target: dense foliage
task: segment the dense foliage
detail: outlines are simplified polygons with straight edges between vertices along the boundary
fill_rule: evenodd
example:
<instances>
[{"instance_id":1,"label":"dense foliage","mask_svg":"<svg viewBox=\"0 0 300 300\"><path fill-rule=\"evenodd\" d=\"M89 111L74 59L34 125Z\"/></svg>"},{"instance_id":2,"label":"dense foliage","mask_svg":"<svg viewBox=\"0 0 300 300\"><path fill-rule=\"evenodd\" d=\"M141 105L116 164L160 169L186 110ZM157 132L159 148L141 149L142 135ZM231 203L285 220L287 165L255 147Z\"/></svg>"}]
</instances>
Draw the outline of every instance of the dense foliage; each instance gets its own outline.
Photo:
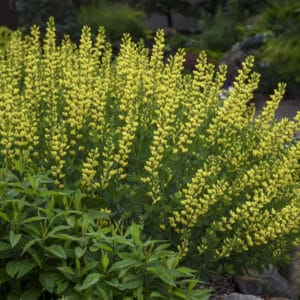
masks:
<instances>
[{"instance_id":1,"label":"dense foliage","mask_svg":"<svg viewBox=\"0 0 300 300\"><path fill-rule=\"evenodd\" d=\"M47 174L53 180L47 187L62 192L80 190L81 210L96 209L110 209L113 221L121 219L130 225L132 221L143 226L145 235L170 241L171 245L178 248L181 258L185 257L187 263L197 268L202 275L217 272L240 272L244 268L283 261L294 245L299 242L300 214L299 170L300 143L293 140L294 132L300 128L300 113L291 121L284 119L276 122L275 113L284 92L285 85L280 83L261 113L255 116L255 108L249 103L259 82L259 75L252 71L253 57L247 58L237 76L227 99L222 101L219 96L226 77L226 66L222 65L216 69L201 51L193 75L183 72L185 52L181 50L164 62L164 33L159 29L151 53L140 43L133 42L129 35L124 34L118 56L113 61L111 45L105 41L105 33L102 27L93 43L89 27L83 28L79 46L73 44L67 36L59 46L56 41L54 21L50 18L45 39L40 44L40 31L34 26L30 35L23 38L21 32L14 32L6 52L0 54L0 153L2 166L20 173L31 186L29 174ZM0 222L8 222L2 214Z\"/></svg>"},{"instance_id":2,"label":"dense foliage","mask_svg":"<svg viewBox=\"0 0 300 300\"><path fill-rule=\"evenodd\" d=\"M49 299L77 299L151 299L178 299L195 300L208 298L208 290L194 289L199 281L193 277L194 270L179 266L180 255L168 250L168 244L153 240L142 241L140 226L133 224L125 229L122 222L112 223L108 209L86 209L81 205L82 197L80 191L58 191L47 189L52 180L44 175L26 173L21 163L16 161L15 166L17 170L15 174L5 169L1 169L0 185L1 189L0 216L1 232L0 251L0 286L2 299L22 299L26 300Z\"/></svg>"}]
</instances>

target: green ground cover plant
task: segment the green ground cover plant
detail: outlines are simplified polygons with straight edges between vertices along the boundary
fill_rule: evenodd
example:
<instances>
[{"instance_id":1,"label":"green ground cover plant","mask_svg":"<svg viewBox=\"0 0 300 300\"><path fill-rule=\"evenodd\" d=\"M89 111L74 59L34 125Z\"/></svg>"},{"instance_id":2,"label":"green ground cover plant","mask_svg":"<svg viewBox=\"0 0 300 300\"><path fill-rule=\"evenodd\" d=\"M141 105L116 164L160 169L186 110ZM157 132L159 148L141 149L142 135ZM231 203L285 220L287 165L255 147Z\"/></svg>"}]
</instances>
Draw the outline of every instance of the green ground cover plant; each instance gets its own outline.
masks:
<instances>
[{"instance_id":1,"label":"green ground cover plant","mask_svg":"<svg viewBox=\"0 0 300 300\"><path fill-rule=\"evenodd\" d=\"M53 181L45 175L25 173L17 160L16 165L17 172L13 173L5 169L1 169L0 186L1 191L0 212L1 237L0 242L0 287L2 299L21 299L25 300L46 299L104 299L183 299L191 300L202 299L208 299L209 289L196 289L199 282L193 274L197 271L178 265L181 259L179 254L169 249L170 245L165 242L151 239L142 240L141 226L133 223L126 228L122 222L113 222L107 209L88 209L81 205L82 195L79 190L75 191L57 190L47 188Z\"/></svg>"},{"instance_id":2,"label":"green ground cover plant","mask_svg":"<svg viewBox=\"0 0 300 300\"><path fill-rule=\"evenodd\" d=\"M100 28L94 41L89 27L83 27L80 43L74 45L67 36L59 45L56 40L54 20L50 18L45 37L41 43L39 27L33 26L30 35L23 37L20 32L14 32L5 52L0 52L0 155L2 168L18 174L19 180L34 189L34 174L43 174L52 180L46 184L48 190L61 196L54 215L54 229L69 226L60 214L65 214L68 191L74 192L72 204L80 193L80 206L76 208L83 216L90 210L109 209L113 223L121 221L130 228L142 226L145 239L167 240L187 266L196 268L201 278L226 272L236 274L250 267L259 267L263 264L286 262L291 249L300 242L300 198L299 173L300 144L292 138L300 126L300 112L293 121L275 119L275 111L284 93L285 85L281 83L271 96L262 112L256 116L254 106L249 103L259 83L259 74L252 72L253 57L247 58L237 76L227 99L221 100L220 95L226 76L226 65L216 67L207 61L206 53L200 52L194 72L190 74L183 70L185 51L181 49L164 61L164 32L158 31L151 51L140 42L135 43L127 33L123 37L118 55L112 60L112 45L106 41L104 28ZM9 200L23 198L10 192L1 205L1 221L7 227L1 242L13 246L20 237L18 231L10 229L11 212L22 203L9 204ZM45 209L54 201L46 196L43 204ZM72 242L66 249L85 248ZM8 273L3 265L7 276L13 277L21 271ZM124 238L133 239L129 232ZM33 210L31 217L38 217ZM41 201L37 195L34 201ZM43 211L41 216L48 218Z\"/></svg>"}]
</instances>

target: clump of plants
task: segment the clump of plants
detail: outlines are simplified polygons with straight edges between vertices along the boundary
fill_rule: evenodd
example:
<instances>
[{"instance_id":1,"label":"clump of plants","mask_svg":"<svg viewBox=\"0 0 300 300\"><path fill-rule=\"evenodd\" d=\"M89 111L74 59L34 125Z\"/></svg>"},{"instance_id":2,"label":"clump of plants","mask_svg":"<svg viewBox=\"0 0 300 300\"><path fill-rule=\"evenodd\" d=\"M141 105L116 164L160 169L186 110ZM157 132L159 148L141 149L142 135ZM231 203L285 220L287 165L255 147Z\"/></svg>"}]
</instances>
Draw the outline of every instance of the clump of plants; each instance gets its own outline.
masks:
<instances>
[{"instance_id":1,"label":"clump of plants","mask_svg":"<svg viewBox=\"0 0 300 300\"><path fill-rule=\"evenodd\" d=\"M255 117L255 108L249 103L259 83L259 74L252 72L253 57L247 58L237 76L226 100L221 100L220 95L226 76L226 65L217 67L207 61L206 55L201 51L193 74L183 72L185 52L181 49L164 63L164 34L162 30L157 31L153 48L149 51L141 42L135 43L128 34L124 34L117 58L112 60L112 45L106 42L104 29L100 28L97 37L93 41L89 27L83 27L79 45L74 44L67 37L58 45L56 40L54 21L50 18L44 40L40 44L40 33L37 27L32 28L31 35L24 37L18 32L14 32L6 53L0 56L0 85L1 89L0 114L0 152L2 165L13 171L19 167L13 162L18 161L35 174L47 174L51 181L48 188L62 190L81 190L81 209L110 209L113 220L123 219L126 224L137 223L143 225L145 235L169 241L189 266L194 266L202 276L225 272L237 273L246 268L285 261L292 247L299 243L300 213L299 172L300 145L292 138L300 126L300 112L293 121L275 119L275 111L284 93L285 85L281 83L271 96L262 112Z\"/></svg>"}]
</instances>

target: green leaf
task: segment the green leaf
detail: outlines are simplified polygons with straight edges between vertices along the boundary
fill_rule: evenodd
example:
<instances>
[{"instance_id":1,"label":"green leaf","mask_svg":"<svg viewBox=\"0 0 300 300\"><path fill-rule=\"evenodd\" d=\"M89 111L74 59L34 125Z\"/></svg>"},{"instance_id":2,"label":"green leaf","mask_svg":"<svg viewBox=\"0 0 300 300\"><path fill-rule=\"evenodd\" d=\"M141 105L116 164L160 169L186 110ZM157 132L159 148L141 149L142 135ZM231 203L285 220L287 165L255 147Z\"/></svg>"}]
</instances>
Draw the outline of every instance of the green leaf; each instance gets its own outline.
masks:
<instances>
[{"instance_id":1,"label":"green leaf","mask_svg":"<svg viewBox=\"0 0 300 300\"><path fill-rule=\"evenodd\" d=\"M158 252L152 254L148 261L149 263L152 262L153 262L157 260L161 260L162 259L160 258L169 257L174 254L172 251L166 250L162 250Z\"/></svg>"},{"instance_id":2,"label":"green leaf","mask_svg":"<svg viewBox=\"0 0 300 300\"><path fill-rule=\"evenodd\" d=\"M188 284L189 282L188 289L189 291L193 290L195 287L199 282L199 280L195 279L189 279Z\"/></svg>"},{"instance_id":3,"label":"green leaf","mask_svg":"<svg viewBox=\"0 0 300 300\"><path fill-rule=\"evenodd\" d=\"M98 249L101 249L108 252L113 252L113 248L108 245L104 243L97 243L97 244L90 246L89 249L91 252L96 252L100 250Z\"/></svg>"},{"instance_id":4,"label":"green leaf","mask_svg":"<svg viewBox=\"0 0 300 300\"><path fill-rule=\"evenodd\" d=\"M75 272L71 267L57 267L58 270L62 272L65 276L67 278L73 282L77 282L78 280L78 276Z\"/></svg>"},{"instance_id":5,"label":"green leaf","mask_svg":"<svg viewBox=\"0 0 300 300\"><path fill-rule=\"evenodd\" d=\"M169 246L170 248L170 244L169 243L165 243L163 244L162 244L156 247L154 251L153 250L153 254L154 254L161 251L162 250L164 250L168 248ZM156 241L151 241L154 242Z\"/></svg>"},{"instance_id":6,"label":"green leaf","mask_svg":"<svg viewBox=\"0 0 300 300\"><path fill-rule=\"evenodd\" d=\"M47 219L46 217L38 216L34 216L36 217L31 217L22 221L21 224L25 224L34 222Z\"/></svg>"},{"instance_id":7,"label":"green leaf","mask_svg":"<svg viewBox=\"0 0 300 300\"><path fill-rule=\"evenodd\" d=\"M101 256L101 263L103 267L104 271L105 272L106 272L110 262L108 255L105 253Z\"/></svg>"},{"instance_id":8,"label":"green leaf","mask_svg":"<svg viewBox=\"0 0 300 300\"><path fill-rule=\"evenodd\" d=\"M60 295L68 288L69 284L69 282L67 281L61 281L57 283L57 288L56 290L58 295Z\"/></svg>"},{"instance_id":9,"label":"green leaf","mask_svg":"<svg viewBox=\"0 0 300 300\"><path fill-rule=\"evenodd\" d=\"M87 249L88 248L84 247L86 248L76 247L74 253L75 251L75 254L77 258L81 258L85 253Z\"/></svg>"},{"instance_id":10,"label":"green leaf","mask_svg":"<svg viewBox=\"0 0 300 300\"><path fill-rule=\"evenodd\" d=\"M97 285L97 290L99 295L99 299L104 300L110 300L111 298L107 292L103 289L98 286Z\"/></svg>"},{"instance_id":11,"label":"green leaf","mask_svg":"<svg viewBox=\"0 0 300 300\"><path fill-rule=\"evenodd\" d=\"M0 251L4 251L9 250L11 249L11 245L8 243L4 242L0 242Z\"/></svg>"},{"instance_id":12,"label":"green leaf","mask_svg":"<svg viewBox=\"0 0 300 300\"><path fill-rule=\"evenodd\" d=\"M192 276L194 272L195 274L196 270L186 267L180 267L175 270L183 274L184 275L188 275Z\"/></svg>"},{"instance_id":13,"label":"green leaf","mask_svg":"<svg viewBox=\"0 0 300 300\"><path fill-rule=\"evenodd\" d=\"M154 274L163 281L168 284L172 286L175 286L175 283L169 271L165 267L161 266L162 267L156 266L158 267L147 267L146 270Z\"/></svg>"},{"instance_id":14,"label":"green leaf","mask_svg":"<svg viewBox=\"0 0 300 300\"><path fill-rule=\"evenodd\" d=\"M75 222L76 220L74 216L70 215L68 215L67 217L66 215L66 220L68 225L73 228L75 227Z\"/></svg>"},{"instance_id":15,"label":"green leaf","mask_svg":"<svg viewBox=\"0 0 300 300\"><path fill-rule=\"evenodd\" d=\"M51 245L50 247L46 247L45 249L55 256L60 258L67 259L66 253L62 246L60 245Z\"/></svg>"},{"instance_id":16,"label":"green leaf","mask_svg":"<svg viewBox=\"0 0 300 300\"><path fill-rule=\"evenodd\" d=\"M8 261L6 265L5 269L8 275L12 278L18 273L19 269L19 261L13 260L9 261Z\"/></svg>"},{"instance_id":17,"label":"green leaf","mask_svg":"<svg viewBox=\"0 0 300 300\"><path fill-rule=\"evenodd\" d=\"M7 299L5 300L20 300L20 295L16 293L10 293L7 297Z\"/></svg>"},{"instance_id":18,"label":"green leaf","mask_svg":"<svg viewBox=\"0 0 300 300\"><path fill-rule=\"evenodd\" d=\"M110 286L118 288L119 286L119 282L118 278L115 277L110 280L107 280L104 282Z\"/></svg>"},{"instance_id":19,"label":"green leaf","mask_svg":"<svg viewBox=\"0 0 300 300\"><path fill-rule=\"evenodd\" d=\"M141 232L139 226L137 224L133 223L131 226L130 230L131 232L132 238L133 236L134 242L135 244L141 246L142 244L142 242L140 238Z\"/></svg>"},{"instance_id":20,"label":"green leaf","mask_svg":"<svg viewBox=\"0 0 300 300\"><path fill-rule=\"evenodd\" d=\"M40 239L36 239L32 240L29 240L31 241L27 242L23 248L23 250L21 254L22 257L26 251L27 252L28 249L32 247L31 246L35 244L37 242L42 240Z\"/></svg>"},{"instance_id":21,"label":"green leaf","mask_svg":"<svg viewBox=\"0 0 300 300\"><path fill-rule=\"evenodd\" d=\"M172 293L172 295L174 295L178 297L180 299L188 300L189 299L187 295L182 290L176 289L178 290L174 290Z\"/></svg>"},{"instance_id":22,"label":"green leaf","mask_svg":"<svg viewBox=\"0 0 300 300\"><path fill-rule=\"evenodd\" d=\"M123 246L126 245L132 248L136 248L135 247L134 243L131 242L123 237L117 236L114 239L115 243L117 243L123 245Z\"/></svg>"},{"instance_id":23,"label":"green leaf","mask_svg":"<svg viewBox=\"0 0 300 300\"><path fill-rule=\"evenodd\" d=\"M36 226L32 224L25 224L22 226L26 229L26 233L27 233L34 237L40 237L41 235L40 229Z\"/></svg>"},{"instance_id":24,"label":"green leaf","mask_svg":"<svg viewBox=\"0 0 300 300\"><path fill-rule=\"evenodd\" d=\"M32 176L28 174L27 177L27 178L29 182L31 187L35 190L36 190L37 186L36 180L35 180L34 176Z\"/></svg>"},{"instance_id":25,"label":"green leaf","mask_svg":"<svg viewBox=\"0 0 300 300\"><path fill-rule=\"evenodd\" d=\"M7 222L10 222L10 218L6 215L8 214L4 214L6 213L0 211L0 218L1 218Z\"/></svg>"},{"instance_id":26,"label":"green leaf","mask_svg":"<svg viewBox=\"0 0 300 300\"><path fill-rule=\"evenodd\" d=\"M7 178L7 182L10 183L19 182L19 178L14 174L10 171L8 171Z\"/></svg>"},{"instance_id":27,"label":"green leaf","mask_svg":"<svg viewBox=\"0 0 300 300\"><path fill-rule=\"evenodd\" d=\"M137 266L138 262L137 260L123 260L118 262L117 262L112 265L108 272L110 273L116 270L122 269L124 268Z\"/></svg>"},{"instance_id":28,"label":"green leaf","mask_svg":"<svg viewBox=\"0 0 300 300\"><path fill-rule=\"evenodd\" d=\"M143 281L139 276L132 274L128 274L128 275L124 277L122 283L121 282L120 289L122 290L131 289L135 289L141 287L143 285Z\"/></svg>"},{"instance_id":29,"label":"green leaf","mask_svg":"<svg viewBox=\"0 0 300 300\"><path fill-rule=\"evenodd\" d=\"M165 299L165 297L160 293L156 291L154 291L150 294L150 298L160 298Z\"/></svg>"},{"instance_id":30,"label":"green leaf","mask_svg":"<svg viewBox=\"0 0 300 300\"><path fill-rule=\"evenodd\" d=\"M23 165L21 160L12 159L12 162L16 170L22 175L24 170L23 169Z\"/></svg>"},{"instance_id":31,"label":"green leaf","mask_svg":"<svg viewBox=\"0 0 300 300\"><path fill-rule=\"evenodd\" d=\"M5 269L1 268L0 271L0 284L4 283L10 279L10 278L6 272Z\"/></svg>"},{"instance_id":32,"label":"green leaf","mask_svg":"<svg viewBox=\"0 0 300 300\"><path fill-rule=\"evenodd\" d=\"M55 235L57 232L69 230L70 228L70 226L66 225L59 225L61 226L56 226L53 230L48 233L47 237L56 237L56 235Z\"/></svg>"},{"instance_id":33,"label":"green leaf","mask_svg":"<svg viewBox=\"0 0 300 300\"><path fill-rule=\"evenodd\" d=\"M21 299L24 300L37 300L39 299L42 292L40 289L36 288L31 288L29 289L23 293Z\"/></svg>"},{"instance_id":34,"label":"green leaf","mask_svg":"<svg viewBox=\"0 0 300 300\"><path fill-rule=\"evenodd\" d=\"M46 273L41 273L39 276L39 281L42 287L48 291L48 292L53 293L54 289L56 285L56 283L59 279L59 275L53 272L44 272Z\"/></svg>"},{"instance_id":35,"label":"green leaf","mask_svg":"<svg viewBox=\"0 0 300 300\"><path fill-rule=\"evenodd\" d=\"M84 275L88 273L89 273L89 271L93 269L98 265L99 265L99 261L92 260L94 261L91 261L85 264L84 269L83 267L82 274Z\"/></svg>"},{"instance_id":36,"label":"green leaf","mask_svg":"<svg viewBox=\"0 0 300 300\"><path fill-rule=\"evenodd\" d=\"M28 248L27 251L27 253L29 253L36 263L40 268L42 267L42 263L40 259L39 254L34 248Z\"/></svg>"},{"instance_id":37,"label":"green leaf","mask_svg":"<svg viewBox=\"0 0 300 300\"><path fill-rule=\"evenodd\" d=\"M81 300L83 299L79 293L74 290L74 289L69 287L65 292L64 291L63 298L61 299L66 300Z\"/></svg>"},{"instance_id":38,"label":"green leaf","mask_svg":"<svg viewBox=\"0 0 300 300\"><path fill-rule=\"evenodd\" d=\"M137 254L136 253L120 252L118 250L117 254L121 259L126 260L135 260L137 256Z\"/></svg>"},{"instance_id":39,"label":"green leaf","mask_svg":"<svg viewBox=\"0 0 300 300\"><path fill-rule=\"evenodd\" d=\"M134 291L135 293L135 297L136 295L137 300L144 300L144 287L142 286L138 288L137 287L136 291Z\"/></svg>"},{"instance_id":40,"label":"green leaf","mask_svg":"<svg viewBox=\"0 0 300 300\"><path fill-rule=\"evenodd\" d=\"M58 233L54 235L51 237L65 241L78 241L78 238L75 237L70 235L61 233Z\"/></svg>"},{"instance_id":41,"label":"green leaf","mask_svg":"<svg viewBox=\"0 0 300 300\"><path fill-rule=\"evenodd\" d=\"M102 275L98 273L92 273L88 275L83 282L80 288L80 290L85 290L92 286L96 284L103 275Z\"/></svg>"},{"instance_id":42,"label":"green leaf","mask_svg":"<svg viewBox=\"0 0 300 300\"><path fill-rule=\"evenodd\" d=\"M192 300L208 300L210 298L212 291L208 289L197 289L195 290L189 291L187 292L187 296Z\"/></svg>"},{"instance_id":43,"label":"green leaf","mask_svg":"<svg viewBox=\"0 0 300 300\"><path fill-rule=\"evenodd\" d=\"M28 273L37 265L35 261L33 259L29 258L24 260L19 263L19 271L17 276L17 280L18 279L22 277Z\"/></svg>"},{"instance_id":44,"label":"green leaf","mask_svg":"<svg viewBox=\"0 0 300 300\"><path fill-rule=\"evenodd\" d=\"M20 240L22 236L22 234L15 234L14 231L10 230L10 243L12 248L13 248L17 245Z\"/></svg>"}]
</instances>

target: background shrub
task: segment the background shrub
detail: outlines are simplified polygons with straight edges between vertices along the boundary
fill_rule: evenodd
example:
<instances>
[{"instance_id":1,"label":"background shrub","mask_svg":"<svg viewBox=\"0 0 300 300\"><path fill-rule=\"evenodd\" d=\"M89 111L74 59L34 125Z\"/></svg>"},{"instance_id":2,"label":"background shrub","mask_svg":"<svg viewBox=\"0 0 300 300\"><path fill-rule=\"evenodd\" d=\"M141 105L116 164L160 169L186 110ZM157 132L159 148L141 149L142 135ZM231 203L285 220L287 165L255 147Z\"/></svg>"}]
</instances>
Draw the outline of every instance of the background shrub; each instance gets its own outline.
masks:
<instances>
[{"instance_id":1,"label":"background shrub","mask_svg":"<svg viewBox=\"0 0 300 300\"><path fill-rule=\"evenodd\" d=\"M115 43L119 43L122 37L123 33L130 33L133 38L137 39L142 38L146 38L146 28L144 15L143 11L132 8L128 4L124 3L112 3L108 1L96 1L88 5L81 7L79 13L79 21L81 25L88 25L96 36L99 26L105 26L107 36L110 41Z\"/></svg>"},{"instance_id":2,"label":"background shrub","mask_svg":"<svg viewBox=\"0 0 300 300\"><path fill-rule=\"evenodd\" d=\"M265 44L262 48L261 57L262 62L266 64L278 74L278 76L283 76L284 80L289 82L291 84L299 83L300 79L299 75L300 57L299 49L300 45L298 35L300 28L300 6L298 1L290 0L288 1L273 1L268 8L263 11L259 17L259 21L254 26L254 30L263 33L265 36Z\"/></svg>"},{"instance_id":3,"label":"background shrub","mask_svg":"<svg viewBox=\"0 0 300 300\"><path fill-rule=\"evenodd\" d=\"M15 3L18 14L18 23L23 29L26 33L30 33L30 27L35 24L41 27L43 31L45 30L47 21L49 16L53 16L56 21L57 36L61 39L64 34L70 34L74 39L78 39L79 37L80 26L78 26L76 16L77 11L76 8L76 1L70 0L61 1L57 0L45 0L41 1L37 0L16 0Z\"/></svg>"}]
</instances>

